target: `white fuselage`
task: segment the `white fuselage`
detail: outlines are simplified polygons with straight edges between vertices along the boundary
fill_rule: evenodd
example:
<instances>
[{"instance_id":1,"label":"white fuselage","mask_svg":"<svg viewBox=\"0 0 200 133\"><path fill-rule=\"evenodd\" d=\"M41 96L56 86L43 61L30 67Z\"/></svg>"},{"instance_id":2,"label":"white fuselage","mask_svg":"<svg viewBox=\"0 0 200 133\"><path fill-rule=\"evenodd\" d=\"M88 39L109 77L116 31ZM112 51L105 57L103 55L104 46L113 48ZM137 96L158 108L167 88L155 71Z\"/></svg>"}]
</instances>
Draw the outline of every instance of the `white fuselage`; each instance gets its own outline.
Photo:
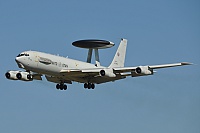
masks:
<instances>
[{"instance_id":1,"label":"white fuselage","mask_svg":"<svg viewBox=\"0 0 200 133\"><path fill-rule=\"evenodd\" d=\"M41 52L33 51L25 51L27 52L22 52L22 55L25 54L29 55L27 56L22 56L16 57L16 61L19 67L24 69L27 70L38 73L43 74L56 76L60 75L60 71L64 69L68 70L66 69L72 70L70 69L77 70L91 68L95 69L96 68L104 68L106 67L98 66L98 67L93 64L76 60L71 59L55 55L45 53Z\"/></svg>"}]
</instances>

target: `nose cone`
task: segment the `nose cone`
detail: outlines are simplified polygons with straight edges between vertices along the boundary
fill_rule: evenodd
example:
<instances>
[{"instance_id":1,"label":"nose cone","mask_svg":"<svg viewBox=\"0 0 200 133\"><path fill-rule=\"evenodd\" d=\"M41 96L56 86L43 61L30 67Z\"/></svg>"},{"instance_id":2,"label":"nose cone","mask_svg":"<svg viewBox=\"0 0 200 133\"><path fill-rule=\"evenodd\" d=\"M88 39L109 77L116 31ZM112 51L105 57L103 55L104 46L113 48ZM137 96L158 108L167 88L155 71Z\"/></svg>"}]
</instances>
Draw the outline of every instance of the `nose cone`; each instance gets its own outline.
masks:
<instances>
[{"instance_id":1,"label":"nose cone","mask_svg":"<svg viewBox=\"0 0 200 133\"><path fill-rule=\"evenodd\" d=\"M22 59L20 57L16 57L15 60L19 68L24 68L24 66L21 61Z\"/></svg>"},{"instance_id":2,"label":"nose cone","mask_svg":"<svg viewBox=\"0 0 200 133\"><path fill-rule=\"evenodd\" d=\"M15 60L18 64L20 61L19 62L19 57L16 57Z\"/></svg>"}]
</instances>

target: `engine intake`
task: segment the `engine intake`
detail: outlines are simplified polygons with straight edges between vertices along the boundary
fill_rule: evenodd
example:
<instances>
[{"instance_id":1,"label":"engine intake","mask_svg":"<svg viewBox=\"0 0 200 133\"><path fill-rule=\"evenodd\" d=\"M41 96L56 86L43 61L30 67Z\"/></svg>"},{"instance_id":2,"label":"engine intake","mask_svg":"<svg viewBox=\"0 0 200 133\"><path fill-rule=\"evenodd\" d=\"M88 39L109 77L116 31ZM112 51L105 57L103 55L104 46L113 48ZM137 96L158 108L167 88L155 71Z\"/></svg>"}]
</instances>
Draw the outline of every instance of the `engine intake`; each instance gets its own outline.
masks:
<instances>
[{"instance_id":1,"label":"engine intake","mask_svg":"<svg viewBox=\"0 0 200 133\"><path fill-rule=\"evenodd\" d=\"M116 77L116 75L114 74L112 69L104 69L100 71L100 75L103 76L112 77Z\"/></svg>"},{"instance_id":2,"label":"engine intake","mask_svg":"<svg viewBox=\"0 0 200 133\"><path fill-rule=\"evenodd\" d=\"M20 71L9 71L5 73L5 77L8 79L13 80L18 80L18 77L17 79L16 74Z\"/></svg>"},{"instance_id":3,"label":"engine intake","mask_svg":"<svg viewBox=\"0 0 200 133\"><path fill-rule=\"evenodd\" d=\"M32 81L33 79L32 75L30 73L26 72L20 72L16 74L17 79L25 81Z\"/></svg>"},{"instance_id":4,"label":"engine intake","mask_svg":"<svg viewBox=\"0 0 200 133\"><path fill-rule=\"evenodd\" d=\"M101 70L100 73L101 76L105 76L106 72L105 74L105 70Z\"/></svg>"},{"instance_id":5,"label":"engine intake","mask_svg":"<svg viewBox=\"0 0 200 133\"><path fill-rule=\"evenodd\" d=\"M135 70L135 73L139 75L152 75L153 74L153 70L149 68L151 67L147 66L139 66L141 67L137 67Z\"/></svg>"},{"instance_id":6,"label":"engine intake","mask_svg":"<svg viewBox=\"0 0 200 133\"><path fill-rule=\"evenodd\" d=\"M27 72L13 71L9 71L5 73L5 77L8 79L13 80L19 80L28 81L32 81L33 80L33 76L29 73Z\"/></svg>"}]
</instances>

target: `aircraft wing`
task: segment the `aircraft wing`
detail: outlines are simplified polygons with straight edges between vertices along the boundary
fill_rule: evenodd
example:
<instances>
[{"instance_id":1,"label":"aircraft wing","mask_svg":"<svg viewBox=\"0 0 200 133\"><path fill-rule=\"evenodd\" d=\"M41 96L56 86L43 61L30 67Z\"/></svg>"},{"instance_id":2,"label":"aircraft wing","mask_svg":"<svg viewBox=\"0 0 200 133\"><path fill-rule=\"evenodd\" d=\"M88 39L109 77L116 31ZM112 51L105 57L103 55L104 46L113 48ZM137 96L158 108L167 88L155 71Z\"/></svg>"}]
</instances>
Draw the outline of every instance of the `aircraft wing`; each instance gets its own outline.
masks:
<instances>
[{"instance_id":1,"label":"aircraft wing","mask_svg":"<svg viewBox=\"0 0 200 133\"><path fill-rule=\"evenodd\" d=\"M84 82L82 83L86 82L86 79L90 79L91 82L96 83L98 84L116 80L125 78L128 76L136 77L138 76L142 76L153 75L154 71L152 70L156 69L172 67L187 65L191 65L191 63L183 62L179 63L167 64L158 65L155 65L131 67L126 67L108 68L99 68L81 69L64 69L60 71L60 78L68 81L65 83L71 83L71 81ZM101 71L104 70L104 74L106 75L102 75L100 71ZM107 74L107 75L105 74L106 72Z\"/></svg>"},{"instance_id":2,"label":"aircraft wing","mask_svg":"<svg viewBox=\"0 0 200 133\"><path fill-rule=\"evenodd\" d=\"M158 65L149 65L148 68L151 69L158 69L163 68L174 67L186 65L192 65L192 63L185 62L181 62L181 63L166 64ZM136 68L141 67L139 66L137 67L129 67L117 68L113 68L113 69L116 73L131 72L136 70Z\"/></svg>"},{"instance_id":3,"label":"aircraft wing","mask_svg":"<svg viewBox=\"0 0 200 133\"><path fill-rule=\"evenodd\" d=\"M125 77L118 74L118 76L114 77L102 76L100 75L100 71L104 69L108 69L106 68L93 68L89 69L64 69L60 71L61 75L63 75L65 79L66 78L70 79L72 81L85 82L87 82L86 78L87 79L89 78L91 83L92 82L98 84L107 82L114 81L116 80L125 78Z\"/></svg>"}]
</instances>

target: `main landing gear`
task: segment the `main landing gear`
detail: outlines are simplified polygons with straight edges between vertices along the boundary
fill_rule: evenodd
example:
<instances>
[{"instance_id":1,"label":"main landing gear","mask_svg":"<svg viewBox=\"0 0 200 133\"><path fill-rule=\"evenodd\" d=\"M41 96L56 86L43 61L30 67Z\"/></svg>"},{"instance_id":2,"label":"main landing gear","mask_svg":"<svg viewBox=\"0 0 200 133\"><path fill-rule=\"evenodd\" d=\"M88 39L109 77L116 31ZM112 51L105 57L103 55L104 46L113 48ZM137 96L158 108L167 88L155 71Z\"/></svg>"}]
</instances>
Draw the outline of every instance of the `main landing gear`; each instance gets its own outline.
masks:
<instances>
[{"instance_id":1,"label":"main landing gear","mask_svg":"<svg viewBox=\"0 0 200 133\"><path fill-rule=\"evenodd\" d=\"M67 85L66 85L62 83L61 84L57 84L56 87L57 89L62 90L67 90Z\"/></svg>"},{"instance_id":2,"label":"main landing gear","mask_svg":"<svg viewBox=\"0 0 200 133\"><path fill-rule=\"evenodd\" d=\"M67 85L63 84L65 83L59 83L61 84L57 84L56 87L58 90L67 90ZM85 89L94 89L95 88L95 84L91 83L85 83L84 86Z\"/></svg>"},{"instance_id":3,"label":"main landing gear","mask_svg":"<svg viewBox=\"0 0 200 133\"><path fill-rule=\"evenodd\" d=\"M85 90L86 88L89 89L94 89L95 87L96 86L92 83L85 83L84 86Z\"/></svg>"}]
</instances>

